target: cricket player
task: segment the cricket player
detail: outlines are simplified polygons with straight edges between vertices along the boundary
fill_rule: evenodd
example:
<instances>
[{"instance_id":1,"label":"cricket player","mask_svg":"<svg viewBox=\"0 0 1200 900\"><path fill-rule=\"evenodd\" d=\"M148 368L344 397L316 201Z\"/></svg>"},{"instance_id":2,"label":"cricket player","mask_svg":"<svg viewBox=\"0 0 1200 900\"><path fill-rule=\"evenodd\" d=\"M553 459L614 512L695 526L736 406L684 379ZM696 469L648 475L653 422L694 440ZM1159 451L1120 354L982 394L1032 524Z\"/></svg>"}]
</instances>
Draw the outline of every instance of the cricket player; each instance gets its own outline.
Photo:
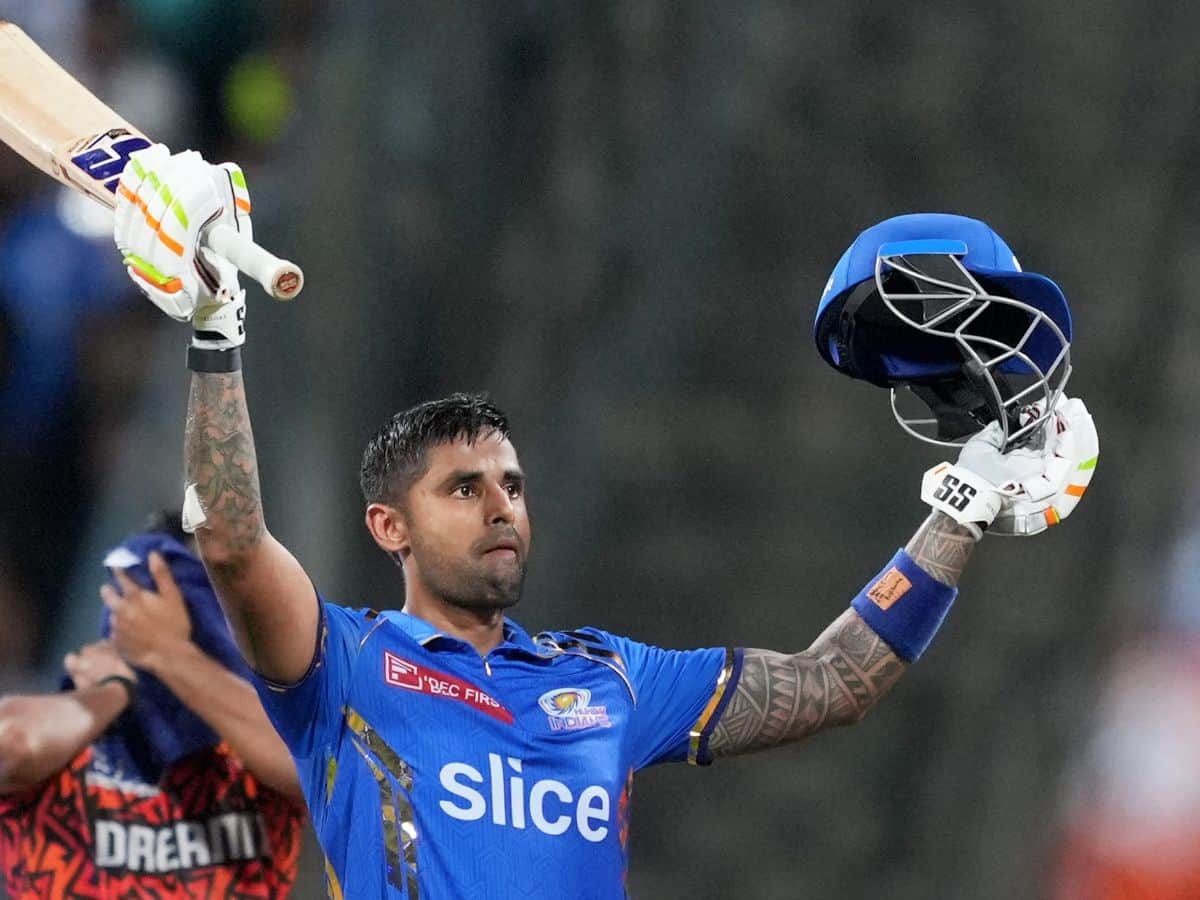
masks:
<instances>
[{"instance_id":1,"label":"cricket player","mask_svg":"<svg viewBox=\"0 0 1200 900\"><path fill-rule=\"evenodd\" d=\"M303 819L299 783L288 751L270 726L199 559L176 537L159 527L122 541L104 559L113 579L101 589L104 605L100 640L65 656L65 691L52 695L9 695L0 700L0 870L8 896L17 900L136 897L177 898L286 898L296 878Z\"/></svg>"},{"instance_id":2,"label":"cricket player","mask_svg":"<svg viewBox=\"0 0 1200 900\"><path fill-rule=\"evenodd\" d=\"M523 471L505 414L479 395L457 394L398 413L368 442L360 468L367 530L403 570L402 610L351 609L325 601L299 563L266 528L241 368L245 299L232 266L197 245L202 228L214 221L249 230L250 200L241 170L156 146L134 155L119 184L115 236L132 280L165 312L194 326L187 359L192 376L185 437L185 523L196 529L200 552L246 659L259 674L264 706L294 756L324 855L330 896L353 898L616 898L624 896L632 779L644 767L673 760L708 766L714 759L792 743L824 729L858 721L926 649L955 598L957 581L983 532L994 520L1012 534L1044 529L1044 510L1057 503L1069 512L1068 477L1093 430L1082 403L1061 398L1042 411L1041 442L1005 453L1001 427L985 428L967 444L957 462L930 471L922 494L934 511L811 646L800 652L719 647L667 651L594 628L530 635L507 613L520 599L533 540Z\"/></svg>"}]
</instances>

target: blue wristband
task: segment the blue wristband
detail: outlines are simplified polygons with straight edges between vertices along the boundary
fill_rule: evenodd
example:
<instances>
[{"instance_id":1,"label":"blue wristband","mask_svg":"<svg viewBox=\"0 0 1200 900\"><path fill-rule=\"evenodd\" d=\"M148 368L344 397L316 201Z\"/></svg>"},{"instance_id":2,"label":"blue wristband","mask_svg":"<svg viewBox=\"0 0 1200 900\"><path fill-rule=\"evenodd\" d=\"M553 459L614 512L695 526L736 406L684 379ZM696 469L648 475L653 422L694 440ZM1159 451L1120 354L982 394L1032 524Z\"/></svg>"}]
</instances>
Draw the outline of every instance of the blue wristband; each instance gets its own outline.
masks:
<instances>
[{"instance_id":1,"label":"blue wristband","mask_svg":"<svg viewBox=\"0 0 1200 900\"><path fill-rule=\"evenodd\" d=\"M869 582L853 600L852 607L898 656L909 662L917 660L929 645L957 596L957 589L943 584L924 571L904 550L900 550L876 577Z\"/></svg>"}]
</instances>

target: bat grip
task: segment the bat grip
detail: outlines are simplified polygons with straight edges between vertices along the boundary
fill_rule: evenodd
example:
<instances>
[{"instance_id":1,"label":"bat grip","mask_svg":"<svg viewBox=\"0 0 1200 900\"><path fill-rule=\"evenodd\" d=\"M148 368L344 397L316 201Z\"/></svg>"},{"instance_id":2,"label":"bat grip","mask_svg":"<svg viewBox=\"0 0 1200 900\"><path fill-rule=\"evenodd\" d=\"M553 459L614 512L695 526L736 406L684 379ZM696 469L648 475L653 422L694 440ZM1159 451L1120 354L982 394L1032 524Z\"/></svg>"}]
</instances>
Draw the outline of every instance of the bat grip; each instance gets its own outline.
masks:
<instances>
[{"instance_id":1,"label":"bat grip","mask_svg":"<svg viewBox=\"0 0 1200 900\"><path fill-rule=\"evenodd\" d=\"M292 262L280 259L258 245L245 235L227 224L215 224L204 234L203 241L207 247L234 265L242 272L259 282L266 291L277 300L286 301L294 299L303 288L304 278L301 269Z\"/></svg>"}]
</instances>

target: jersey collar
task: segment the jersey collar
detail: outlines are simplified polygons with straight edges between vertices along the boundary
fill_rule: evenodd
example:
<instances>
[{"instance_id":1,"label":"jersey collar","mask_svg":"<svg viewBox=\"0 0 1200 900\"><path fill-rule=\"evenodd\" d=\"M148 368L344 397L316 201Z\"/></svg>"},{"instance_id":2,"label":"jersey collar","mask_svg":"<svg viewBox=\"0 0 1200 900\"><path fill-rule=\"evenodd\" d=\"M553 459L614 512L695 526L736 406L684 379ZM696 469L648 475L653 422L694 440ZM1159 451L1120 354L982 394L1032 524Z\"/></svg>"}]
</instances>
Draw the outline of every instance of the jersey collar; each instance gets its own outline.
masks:
<instances>
[{"instance_id":1,"label":"jersey collar","mask_svg":"<svg viewBox=\"0 0 1200 900\"><path fill-rule=\"evenodd\" d=\"M422 646L438 639L461 643L458 639L439 631L430 623L412 614L397 610L389 610L385 614L388 619L397 625ZM505 616L503 622L503 642L492 651L517 650L537 656L536 646L527 631L515 621Z\"/></svg>"}]
</instances>

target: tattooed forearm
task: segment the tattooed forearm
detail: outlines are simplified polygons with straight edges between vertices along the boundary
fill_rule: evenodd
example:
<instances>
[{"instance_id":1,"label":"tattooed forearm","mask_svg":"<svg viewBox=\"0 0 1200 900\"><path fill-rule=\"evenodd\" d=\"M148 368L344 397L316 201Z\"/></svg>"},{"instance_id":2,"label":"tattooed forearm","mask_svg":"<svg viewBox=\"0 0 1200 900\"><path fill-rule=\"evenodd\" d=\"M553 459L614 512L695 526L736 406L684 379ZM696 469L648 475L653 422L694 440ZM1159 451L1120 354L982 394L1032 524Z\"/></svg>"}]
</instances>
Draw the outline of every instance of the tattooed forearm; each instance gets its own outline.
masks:
<instances>
[{"instance_id":1,"label":"tattooed forearm","mask_svg":"<svg viewBox=\"0 0 1200 900\"><path fill-rule=\"evenodd\" d=\"M742 672L732 696L709 740L709 750L715 756L726 756L759 750L803 738L822 729L858 721L896 682L908 667L852 608L841 615L809 649L797 655L750 649L744 651ZM905 550L927 574L948 586L956 585L976 544L969 531L939 511L928 516Z\"/></svg>"},{"instance_id":2,"label":"tattooed forearm","mask_svg":"<svg viewBox=\"0 0 1200 900\"><path fill-rule=\"evenodd\" d=\"M955 522L943 513L935 511L926 520L914 535L905 550L920 567L932 577L949 586L956 586L964 568L976 545L976 541L967 529Z\"/></svg>"},{"instance_id":3,"label":"tattooed forearm","mask_svg":"<svg viewBox=\"0 0 1200 900\"><path fill-rule=\"evenodd\" d=\"M265 533L261 504L257 464L241 373L205 374L195 373L192 378L185 435L185 464L188 482L195 485L209 522L202 532L202 545L208 562L220 551L229 576L236 575L237 556L257 544Z\"/></svg>"},{"instance_id":4,"label":"tattooed forearm","mask_svg":"<svg viewBox=\"0 0 1200 900\"><path fill-rule=\"evenodd\" d=\"M717 757L746 753L801 739L822 729L858 721L896 682L907 667L852 609L845 612L804 653L788 654L752 649L744 650L743 667L734 694L709 740L710 752Z\"/></svg>"}]
</instances>

